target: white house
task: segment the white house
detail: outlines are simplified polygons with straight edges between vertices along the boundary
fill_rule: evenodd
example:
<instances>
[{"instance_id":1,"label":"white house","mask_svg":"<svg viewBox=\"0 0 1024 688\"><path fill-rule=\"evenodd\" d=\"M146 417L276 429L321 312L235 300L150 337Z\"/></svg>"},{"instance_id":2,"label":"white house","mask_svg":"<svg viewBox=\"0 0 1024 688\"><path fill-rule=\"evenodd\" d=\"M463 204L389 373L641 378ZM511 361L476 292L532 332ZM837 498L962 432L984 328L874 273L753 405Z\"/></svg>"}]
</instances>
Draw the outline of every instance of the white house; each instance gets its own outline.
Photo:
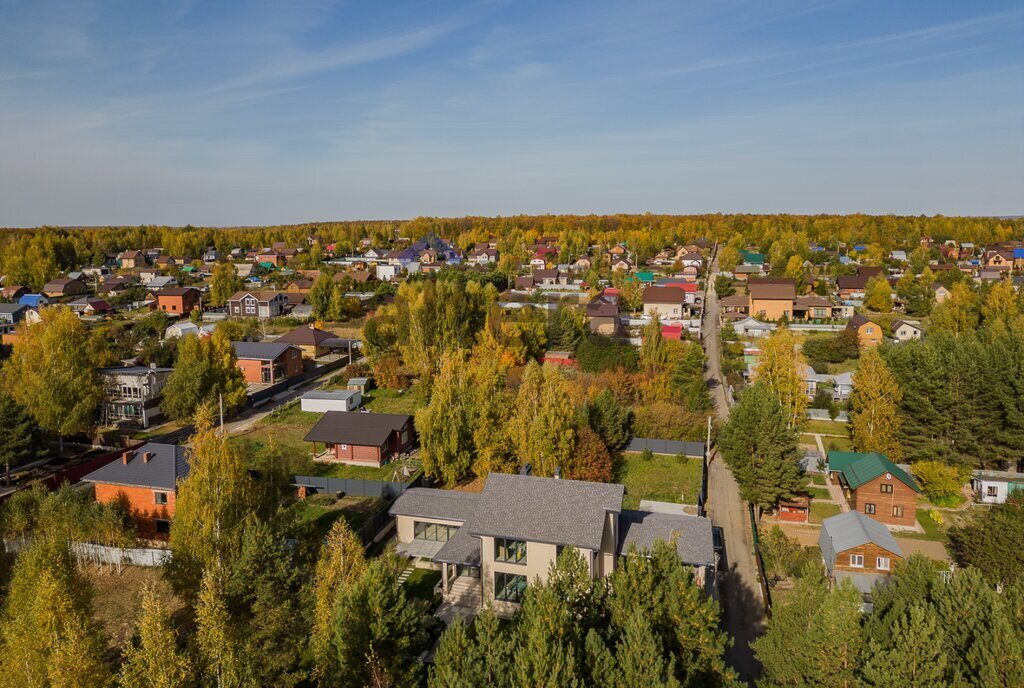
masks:
<instances>
[{"instance_id":1,"label":"white house","mask_svg":"<svg viewBox=\"0 0 1024 688\"><path fill-rule=\"evenodd\" d=\"M1000 504L1006 501L1010 493L1020 490L1024 490L1024 474L1011 471L990 471L981 469L972 471L971 486L977 495L980 502L988 504Z\"/></svg>"},{"instance_id":2,"label":"white house","mask_svg":"<svg viewBox=\"0 0 1024 688\"><path fill-rule=\"evenodd\" d=\"M323 413L330 411L352 411L360 407L362 395L360 391L347 389L332 391L311 391L304 394L300 399L301 411Z\"/></svg>"},{"instance_id":3,"label":"white house","mask_svg":"<svg viewBox=\"0 0 1024 688\"><path fill-rule=\"evenodd\" d=\"M400 269L400 266L392 264L378 264L376 267L376 278L381 282L394 280L397 276Z\"/></svg>"},{"instance_id":4,"label":"white house","mask_svg":"<svg viewBox=\"0 0 1024 688\"><path fill-rule=\"evenodd\" d=\"M752 317L747 317L732 323L734 329L738 336L743 337L747 336L758 337L769 334L776 329L775 324L761 322Z\"/></svg>"},{"instance_id":5,"label":"white house","mask_svg":"<svg viewBox=\"0 0 1024 688\"><path fill-rule=\"evenodd\" d=\"M897 319L892 322L892 331L894 339L897 343L921 339L923 335L923 330L919 321Z\"/></svg>"}]
</instances>

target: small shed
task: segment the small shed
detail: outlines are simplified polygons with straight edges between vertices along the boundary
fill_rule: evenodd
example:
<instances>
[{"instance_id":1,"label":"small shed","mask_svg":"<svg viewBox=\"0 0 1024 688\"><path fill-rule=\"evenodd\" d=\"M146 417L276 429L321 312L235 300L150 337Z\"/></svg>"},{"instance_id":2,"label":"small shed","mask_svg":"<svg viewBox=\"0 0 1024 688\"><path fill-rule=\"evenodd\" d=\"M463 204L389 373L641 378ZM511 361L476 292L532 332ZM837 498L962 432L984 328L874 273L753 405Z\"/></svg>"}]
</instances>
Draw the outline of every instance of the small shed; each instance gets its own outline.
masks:
<instances>
[{"instance_id":1,"label":"small shed","mask_svg":"<svg viewBox=\"0 0 1024 688\"><path fill-rule=\"evenodd\" d=\"M780 521L798 523L807 523L809 515L809 498L805 495L799 495L789 500L780 500L778 506L778 513Z\"/></svg>"},{"instance_id":2,"label":"small shed","mask_svg":"<svg viewBox=\"0 0 1024 688\"><path fill-rule=\"evenodd\" d=\"M358 391L362 394L365 394L370 387L371 382L369 377L353 377L348 380L345 387L349 390L354 390Z\"/></svg>"},{"instance_id":3,"label":"small shed","mask_svg":"<svg viewBox=\"0 0 1024 688\"><path fill-rule=\"evenodd\" d=\"M311 391L304 394L300 399L301 411L323 413L330 411L339 411L346 412L355 410L361 405L362 393L358 390L345 389L332 391Z\"/></svg>"}]
</instances>

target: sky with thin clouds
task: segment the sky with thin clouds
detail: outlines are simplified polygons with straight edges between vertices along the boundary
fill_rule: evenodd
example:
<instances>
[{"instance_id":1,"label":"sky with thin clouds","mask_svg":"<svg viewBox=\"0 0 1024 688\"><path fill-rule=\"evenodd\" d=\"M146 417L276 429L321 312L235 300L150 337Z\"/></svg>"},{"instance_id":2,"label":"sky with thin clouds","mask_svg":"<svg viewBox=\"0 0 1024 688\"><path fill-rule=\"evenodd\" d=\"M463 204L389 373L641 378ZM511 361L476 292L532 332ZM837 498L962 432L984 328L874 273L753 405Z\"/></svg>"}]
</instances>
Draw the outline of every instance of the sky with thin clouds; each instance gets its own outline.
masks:
<instances>
[{"instance_id":1,"label":"sky with thin clouds","mask_svg":"<svg viewBox=\"0 0 1024 688\"><path fill-rule=\"evenodd\" d=\"M870 213L1024 215L1024 1L905 0L797 2L793 0L581 1L237 1L0 0L0 226L144 224L245 225L335 220L536 213L866 212Z\"/></svg>"}]
</instances>

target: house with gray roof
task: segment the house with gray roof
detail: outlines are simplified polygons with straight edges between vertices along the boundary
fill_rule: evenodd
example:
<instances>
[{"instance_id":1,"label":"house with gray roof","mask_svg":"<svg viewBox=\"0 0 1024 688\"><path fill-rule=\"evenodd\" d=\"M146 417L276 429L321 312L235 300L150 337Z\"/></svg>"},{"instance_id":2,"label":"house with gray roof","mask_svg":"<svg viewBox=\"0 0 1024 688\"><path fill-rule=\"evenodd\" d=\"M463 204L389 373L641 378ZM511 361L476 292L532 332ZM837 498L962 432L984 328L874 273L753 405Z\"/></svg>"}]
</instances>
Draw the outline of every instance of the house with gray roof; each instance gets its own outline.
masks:
<instances>
[{"instance_id":1,"label":"house with gray roof","mask_svg":"<svg viewBox=\"0 0 1024 688\"><path fill-rule=\"evenodd\" d=\"M189 464L184 447L160 443L147 443L134 449L125 450L111 461L83 477L81 481L93 484L96 501L103 503L124 503L131 508L141 537L149 539L164 539L168 536L175 509L177 486L189 475Z\"/></svg>"},{"instance_id":2,"label":"house with gray roof","mask_svg":"<svg viewBox=\"0 0 1024 688\"><path fill-rule=\"evenodd\" d=\"M572 548L582 556L593 579L611 575L622 555L642 555L658 541L672 542L681 560L692 567L699 584L708 586L716 563L711 523L706 518L687 515L622 509L623 485L509 474L490 473L481 493L425 488L407 489L393 504L389 513L395 517L399 552L414 559L417 566L441 569L443 595L447 603L474 608L490 605L500 614L511 615L518 609L528 586L546 580L551 566L565 548Z\"/></svg>"},{"instance_id":3,"label":"house with gray roof","mask_svg":"<svg viewBox=\"0 0 1024 688\"><path fill-rule=\"evenodd\" d=\"M869 601L870 594L875 585L887 579L896 562L903 558L902 550L886 526L866 515L855 510L824 519L819 538L819 545L829 579L836 585L845 579L851 581Z\"/></svg>"},{"instance_id":4,"label":"house with gray roof","mask_svg":"<svg viewBox=\"0 0 1024 688\"><path fill-rule=\"evenodd\" d=\"M236 357L236 364L249 384L273 384L299 375L303 372L302 349L286 342L251 342L239 341L232 343Z\"/></svg>"}]
</instances>

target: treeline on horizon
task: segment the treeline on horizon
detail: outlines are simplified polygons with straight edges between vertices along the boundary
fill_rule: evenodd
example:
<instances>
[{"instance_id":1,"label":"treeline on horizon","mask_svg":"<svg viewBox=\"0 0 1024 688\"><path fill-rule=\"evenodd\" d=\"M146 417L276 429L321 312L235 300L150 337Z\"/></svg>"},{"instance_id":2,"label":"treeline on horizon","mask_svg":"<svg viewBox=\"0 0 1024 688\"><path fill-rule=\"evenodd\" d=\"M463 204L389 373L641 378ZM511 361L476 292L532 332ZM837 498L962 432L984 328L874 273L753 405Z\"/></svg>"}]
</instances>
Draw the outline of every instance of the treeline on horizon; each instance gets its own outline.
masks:
<instances>
[{"instance_id":1,"label":"treeline on horizon","mask_svg":"<svg viewBox=\"0 0 1024 688\"><path fill-rule=\"evenodd\" d=\"M433 234L444 237L465 249L495 236L502 252L520 253L543 236L555 237L567 255L578 255L594 244L605 246L625 242L641 262L664 248L700 239L726 241L742 235L744 243L766 250L775 242L804 247L816 242L833 249L839 242L876 244L886 249L916 245L923 236L939 242L949 239L981 245L1024 237L1024 218L918 216L705 214L701 215L620 214L616 215L564 215L440 218L423 217L405 221L352 221L232 228L154 226L8 229L0 233L0 273L17 283L41 284L63 272L103 261L106 256L125 250L161 247L166 254L196 259L211 245L224 254L237 247L256 248L283 242L293 248L304 244L311 237L326 245L335 243L337 255L353 252L362 238L370 238L376 246L386 246L397 237L417 239Z\"/></svg>"}]
</instances>

